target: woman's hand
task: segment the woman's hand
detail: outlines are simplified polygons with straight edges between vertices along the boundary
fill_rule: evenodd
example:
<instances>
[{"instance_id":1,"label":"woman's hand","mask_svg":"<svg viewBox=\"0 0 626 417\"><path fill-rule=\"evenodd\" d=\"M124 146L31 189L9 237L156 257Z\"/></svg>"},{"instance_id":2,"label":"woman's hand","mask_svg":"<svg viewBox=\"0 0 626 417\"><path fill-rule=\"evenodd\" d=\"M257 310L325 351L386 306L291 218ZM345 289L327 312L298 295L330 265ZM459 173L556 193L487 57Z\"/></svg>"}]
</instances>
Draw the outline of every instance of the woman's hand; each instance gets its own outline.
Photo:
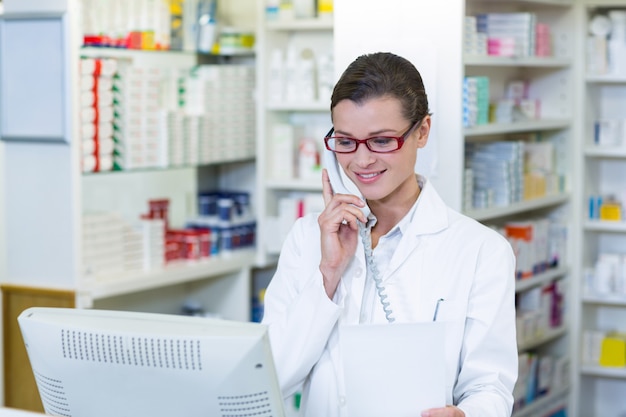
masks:
<instances>
[{"instance_id":1,"label":"woman's hand","mask_svg":"<svg viewBox=\"0 0 626 417\"><path fill-rule=\"evenodd\" d=\"M440 408L434 408L425 410L421 413L421 417L465 417L465 413L457 407L453 406L447 406Z\"/></svg>"},{"instance_id":2,"label":"woman's hand","mask_svg":"<svg viewBox=\"0 0 626 417\"><path fill-rule=\"evenodd\" d=\"M342 275L356 251L358 239L358 230L357 219L364 223L368 220L358 207L365 207L365 202L355 195L341 194L334 195L328 173L325 168L322 172L323 194L325 209L320 215L318 220L321 234L321 255L320 270L324 279L324 286L328 297L332 300Z\"/></svg>"}]
</instances>

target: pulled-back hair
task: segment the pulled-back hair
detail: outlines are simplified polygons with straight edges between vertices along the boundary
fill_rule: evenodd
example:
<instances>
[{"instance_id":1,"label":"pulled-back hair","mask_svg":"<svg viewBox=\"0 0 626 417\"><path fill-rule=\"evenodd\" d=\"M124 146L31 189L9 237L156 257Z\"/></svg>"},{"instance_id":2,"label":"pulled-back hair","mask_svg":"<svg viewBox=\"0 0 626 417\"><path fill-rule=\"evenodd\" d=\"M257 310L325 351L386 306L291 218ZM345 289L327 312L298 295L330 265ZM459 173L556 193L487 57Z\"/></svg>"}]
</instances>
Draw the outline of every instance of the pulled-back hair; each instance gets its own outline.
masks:
<instances>
[{"instance_id":1,"label":"pulled-back hair","mask_svg":"<svg viewBox=\"0 0 626 417\"><path fill-rule=\"evenodd\" d=\"M421 75L412 63L406 59L392 53L384 52L378 52L360 56L351 63L343 73L334 88L331 98L331 112L340 101L347 99L360 105L369 99L385 97L392 97L400 100L403 110L403 116L408 120L415 122L419 121L429 114L428 101Z\"/></svg>"}]
</instances>

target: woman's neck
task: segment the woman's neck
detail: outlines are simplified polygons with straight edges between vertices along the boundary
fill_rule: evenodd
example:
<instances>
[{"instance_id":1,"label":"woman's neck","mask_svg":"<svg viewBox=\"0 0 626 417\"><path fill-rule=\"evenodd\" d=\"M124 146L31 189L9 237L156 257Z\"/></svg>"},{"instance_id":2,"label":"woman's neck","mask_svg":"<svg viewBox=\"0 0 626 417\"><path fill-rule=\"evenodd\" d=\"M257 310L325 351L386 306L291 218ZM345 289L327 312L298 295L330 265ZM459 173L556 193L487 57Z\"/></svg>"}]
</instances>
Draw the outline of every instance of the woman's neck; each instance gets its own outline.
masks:
<instances>
[{"instance_id":1,"label":"woman's neck","mask_svg":"<svg viewBox=\"0 0 626 417\"><path fill-rule=\"evenodd\" d=\"M367 201L372 212L376 216L377 220L376 224L372 230L372 247L374 248L378 242L379 238L387 233L400 222L413 206L421 193L421 189L416 179L415 186L410 189L397 190L391 195L381 200Z\"/></svg>"}]
</instances>

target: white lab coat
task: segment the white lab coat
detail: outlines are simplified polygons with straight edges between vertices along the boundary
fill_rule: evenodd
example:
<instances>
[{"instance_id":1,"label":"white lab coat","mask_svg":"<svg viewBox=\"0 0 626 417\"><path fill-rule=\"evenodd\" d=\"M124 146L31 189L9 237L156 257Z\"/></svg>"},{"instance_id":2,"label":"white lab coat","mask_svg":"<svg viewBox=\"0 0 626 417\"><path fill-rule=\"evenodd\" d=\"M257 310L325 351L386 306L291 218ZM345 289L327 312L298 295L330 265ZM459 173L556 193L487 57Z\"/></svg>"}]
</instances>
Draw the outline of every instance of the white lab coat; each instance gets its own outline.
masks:
<instances>
[{"instance_id":1,"label":"white lab coat","mask_svg":"<svg viewBox=\"0 0 626 417\"><path fill-rule=\"evenodd\" d=\"M515 259L511 247L504 237L481 224L448 208L430 183L420 177L424 185L418 201L414 217L383 275L383 281L397 322L432 321L437 300L444 299L439 308L437 320L446 322L446 401L459 407L470 417L501 417L510 415L513 403L512 390L517 377L518 363L515 327L514 280ZM296 222L287 238L280 256L278 267L265 295L264 323L269 325L269 334L282 392L286 397L303 388L303 410L306 417L346 416L339 350L338 324L358 324L366 272L363 247L361 243L340 284L333 301L325 293L320 270L320 232L316 215L307 215ZM381 306L371 322L383 324L386 320Z\"/></svg>"}]
</instances>

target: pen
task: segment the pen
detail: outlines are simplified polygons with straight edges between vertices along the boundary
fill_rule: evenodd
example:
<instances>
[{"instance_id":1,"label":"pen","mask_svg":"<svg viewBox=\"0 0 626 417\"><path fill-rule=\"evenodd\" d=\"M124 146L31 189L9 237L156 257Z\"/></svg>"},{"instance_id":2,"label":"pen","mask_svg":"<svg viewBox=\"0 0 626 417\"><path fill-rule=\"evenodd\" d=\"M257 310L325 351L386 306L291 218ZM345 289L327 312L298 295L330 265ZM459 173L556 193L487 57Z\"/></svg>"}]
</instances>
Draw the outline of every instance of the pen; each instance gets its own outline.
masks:
<instances>
[{"instance_id":1,"label":"pen","mask_svg":"<svg viewBox=\"0 0 626 417\"><path fill-rule=\"evenodd\" d=\"M437 300L435 309L432 322L435 322L437 318L439 307L441 302L445 300L442 298L441 298Z\"/></svg>"}]
</instances>

